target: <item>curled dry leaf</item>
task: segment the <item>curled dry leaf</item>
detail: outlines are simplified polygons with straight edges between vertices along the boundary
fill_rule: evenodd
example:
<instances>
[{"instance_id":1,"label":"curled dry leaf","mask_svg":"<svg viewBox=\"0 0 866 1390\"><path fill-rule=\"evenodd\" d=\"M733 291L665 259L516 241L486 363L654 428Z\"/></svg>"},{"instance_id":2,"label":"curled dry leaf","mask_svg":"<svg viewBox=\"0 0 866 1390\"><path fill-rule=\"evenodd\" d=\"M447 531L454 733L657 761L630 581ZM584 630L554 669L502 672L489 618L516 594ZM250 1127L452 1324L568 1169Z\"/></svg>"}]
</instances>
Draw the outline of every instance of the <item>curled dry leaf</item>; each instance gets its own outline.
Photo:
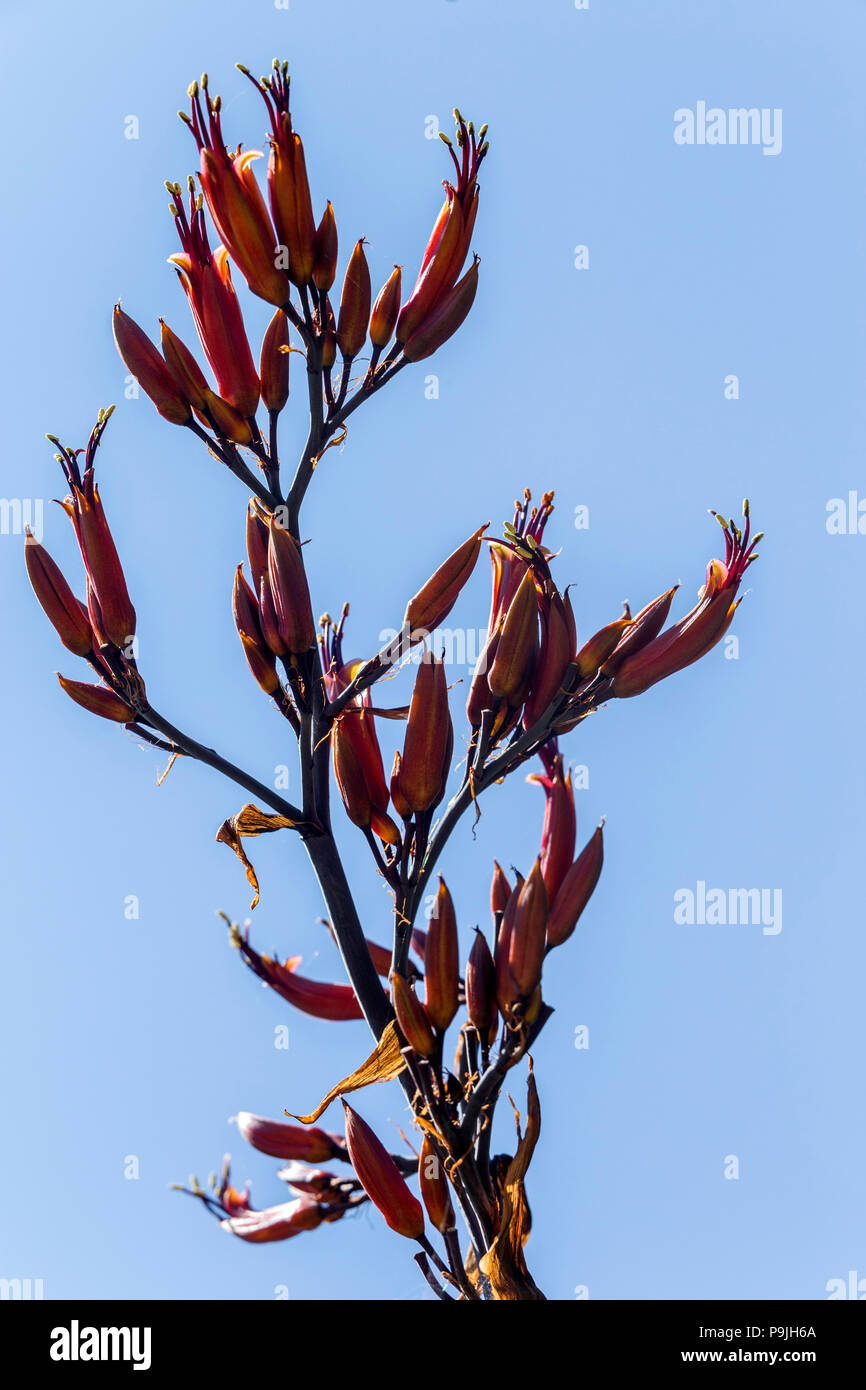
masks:
<instances>
[{"instance_id":1,"label":"curled dry leaf","mask_svg":"<svg viewBox=\"0 0 866 1390\"><path fill-rule=\"evenodd\" d=\"M305 1115L295 1115L286 1110L284 1114L305 1124L314 1124L337 1096L361 1089L373 1083L394 1080L407 1065L400 1049L400 1039L393 1019L386 1027L373 1053L352 1074L336 1084L327 1094L312 1113Z\"/></svg>"},{"instance_id":2,"label":"curled dry leaf","mask_svg":"<svg viewBox=\"0 0 866 1390\"><path fill-rule=\"evenodd\" d=\"M248 803L235 815L225 820L218 831L215 838L217 842L226 844L233 850L244 866L248 880L254 892L251 908L255 908L259 901L259 885L255 871L243 848L242 838L246 836L254 836L296 826L297 822L283 815L265 813L252 803Z\"/></svg>"}]
</instances>

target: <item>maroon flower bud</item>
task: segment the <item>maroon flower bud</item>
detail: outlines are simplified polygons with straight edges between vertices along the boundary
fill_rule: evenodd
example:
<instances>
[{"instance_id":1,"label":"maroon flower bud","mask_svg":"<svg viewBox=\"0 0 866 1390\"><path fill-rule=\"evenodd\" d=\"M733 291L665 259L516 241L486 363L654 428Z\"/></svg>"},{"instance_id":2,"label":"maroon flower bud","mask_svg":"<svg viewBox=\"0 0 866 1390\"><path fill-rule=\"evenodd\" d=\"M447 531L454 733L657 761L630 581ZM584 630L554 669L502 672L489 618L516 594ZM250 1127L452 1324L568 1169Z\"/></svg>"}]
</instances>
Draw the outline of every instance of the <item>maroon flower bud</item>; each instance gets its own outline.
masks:
<instances>
[{"instance_id":1,"label":"maroon flower bud","mask_svg":"<svg viewBox=\"0 0 866 1390\"><path fill-rule=\"evenodd\" d=\"M344 1100L343 1103L346 1119L346 1141L352 1164L364 1190L392 1229L409 1239L419 1240L424 1234L424 1217L421 1205L411 1192L393 1160L370 1127Z\"/></svg>"},{"instance_id":2,"label":"maroon flower bud","mask_svg":"<svg viewBox=\"0 0 866 1390\"><path fill-rule=\"evenodd\" d=\"M425 965L426 1011L432 1025L441 1032L447 1029L457 1012L459 999L459 952L457 922L452 899L444 880L440 876L439 887L428 931L425 952Z\"/></svg>"},{"instance_id":3,"label":"maroon flower bud","mask_svg":"<svg viewBox=\"0 0 866 1390\"><path fill-rule=\"evenodd\" d=\"M364 242L363 238L356 243L346 271L341 298L337 327L337 344L343 357L348 360L353 359L361 350L366 340L370 317L371 291L370 274L363 248Z\"/></svg>"},{"instance_id":4,"label":"maroon flower bud","mask_svg":"<svg viewBox=\"0 0 866 1390\"><path fill-rule=\"evenodd\" d=\"M240 1112L236 1118L239 1132L246 1142L258 1151L282 1160L299 1160L313 1164L324 1162L343 1154L342 1142L320 1128L296 1126L279 1121L270 1120L248 1112Z\"/></svg>"},{"instance_id":5,"label":"maroon flower bud","mask_svg":"<svg viewBox=\"0 0 866 1390\"><path fill-rule=\"evenodd\" d=\"M25 540L25 563L32 587L41 606L67 649L79 656L88 656L93 648L93 635L86 607L76 598L59 568L46 550L35 539L27 526Z\"/></svg>"},{"instance_id":6,"label":"maroon flower bud","mask_svg":"<svg viewBox=\"0 0 866 1390\"><path fill-rule=\"evenodd\" d=\"M262 402L268 411L274 413L281 411L289 398L289 366L290 360L288 319L283 309L277 309L266 331L262 345L260 363L261 391Z\"/></svg>"},{"instance_id":7,"label":"maroon flower bud","mask_svg":"<svg viewBox=\"0 0 866 1390\"><path fill-rule=\"evenodd\" d=\"M432 1225L442 1234L454 1230L456 1226L455 1217L448 1180L445 1174L443 1162L429 1135L425 1134L422 1143L419 1165L419 1187L424 1206Z\"/></svg>"},{"instance_id":8,"label":"maroon flower bud","mask_svg":"<svg viewBox=\"0 0 866 1390\"><path fill-rule=\"evenodd\" d=\"M391 977L393 1005L399 1026L408 1044L416 1053L426 1057L432 1056L436 1050L436 1041L427 1012L408 981L395 971Z\"/></svg>"},{"instance_id":9,"label":"maroon flower bud","mask_svg":"<svg viewBox=\"0 0 866 1390\"><path fill-rule=\"evenodd\" d=\"M511 925L508 947L508 964L510 974L521 996L528 998L532 996L540 981L545 948L548 922L548 899L541 870L540 857L520 889Z\"/></svg>"},{"instance_id":10,"label":"maroon flower bud","mask_svg":"<svg viewBox=\"0 0 866 1390\"><path fill-rule=\"evenodd\" d=\"M591 838L565 876L552 904L547 929L547 942L550 947L561 945L572 933L598 882L603 866L603 820Z\"/></svg>"},{"instance_id":11,"label":"maroon flower bud","mask_svg":"<svg viewBox=\"0 0 866 1390\"><path fill-rule=\"evenodd\" d=\"M328 201L320 223L316 231L314 245L314 262L312 276L313 282L322 293L328 291L332 288L335 278L338 259L338 234L332 204Z\"/></svg>"},{"instance_id":12,"label":"maroon flower bud","mask_svg":"<svg viewBox=\"0 0 866 1390\"><path fill-rule=\"evenodd\" d=\"M487 942L482 932L476 928L476 934L467 964L465 983L467 1011L470 1023L474 1025L483 1039L487 1037L497 1017L495 965Z\"/></svg>"}]
</instances>

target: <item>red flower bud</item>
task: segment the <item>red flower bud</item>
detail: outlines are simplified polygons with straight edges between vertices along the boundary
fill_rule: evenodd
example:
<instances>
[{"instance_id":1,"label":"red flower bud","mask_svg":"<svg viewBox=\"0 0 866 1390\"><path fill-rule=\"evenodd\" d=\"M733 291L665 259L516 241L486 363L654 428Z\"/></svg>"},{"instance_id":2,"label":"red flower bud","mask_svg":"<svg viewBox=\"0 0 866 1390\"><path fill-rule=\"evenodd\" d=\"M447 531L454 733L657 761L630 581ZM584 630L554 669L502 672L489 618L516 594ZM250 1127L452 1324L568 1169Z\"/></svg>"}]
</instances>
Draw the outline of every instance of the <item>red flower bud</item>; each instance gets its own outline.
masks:
<instances>
[{"instance_id":1,"label":"red flower bud","mask_svg":"<svg viewBox=\"0 0 866 1390\"><path fill-rule=\"evenodd\" d=\"M602 822L565 876L552 904L547 929L547 942L550 947L561 945L572 933L598 882L603 867L603 841Z\"/></svg>"},{"instance_id":2,"label":"red flower bud","mask_svg":"<svg viewBox=\"0 0 866 1390\"><path fill-rule=\"evenodd\" d=\"M467 1011L470 1023L474 1025L483 1039L487 1038L497 1016L495 966L487 941L482 932L476 928L476 936L467 962L465 982Z\"/></svg>"},{"instance_id":3,"label":"red flower bud","mask_svg":"<svg viewBox=\"0 0 866 1390\"><path fill-rule=\"evenodd\" d=\"M409 362L417 362L429 356L455 334L466 318L473 304L478 284L478 267L480 259L477 255L465 276L453 287L429 316L403 345L403 355Z\"/></svg>"},{"instance_id":4,"label":"red flower bud","mask_svg":"<svg viewBox=\"0 0 866 1390\"><path fill-rule=\"evenodd\" d=\"M363 248L364 242L363 238L356 243L347 268L342 291L337 327L337 344L343 357L352 360L364 346L370 318L371 292L370 274Z\"/></svg>"},{"instance_id":5,"label":"red flower bud","mask_svg":"<svg viewBox=\"0 0 866 1390\"><path fill-rule=\"evenodd\" d=\"M261 393L263 403L268 412L276 413L283 409L289 397L289 365L290 361L288 319L283 309L277 309L265 333L262 345L260 363Z\"/></svg>"},{"instance_id":6,"label":"red flower bud","mask_svg":"<svg viewBox=\"0 0 866 1390\"><path fill-rule=\"evenodd\" d=\"M494 860L494 871L492 880L490 897L492 914L495 920L497 914L505 911L512 891L507 877L498 862Z\"/></svg>"},{"instance_id":7,"label":"red flower bud","mask_svg":"<svg viewBox=\"0 0 866 1390\"><path fill-rule=\"evenodd\" d=\"M413 988L403 976L394 971L391 977L393 1005L399 1026L409 1045L416 1053L426 1057L432 1056L436 1050L436 1039L431 1027L431 1023L424 1006L415 993Z\"/></svg>"},{"instance_id":8,"label":"red flower bud","mask_svg":"<svg viewBox=\"0 0 866 1390\"><path fill-rule=\"evenodd\" d=\"M262 577L267 575L268 565L267 557L269 536L267 520L258 508L256 502L251 502L248 507L246 527L246 545L252 579L252 586L255 593L259 594Z\"/></svg>"},{"instance_id":9,"label":"red flower bud","mask_svg":"<svg viewBox=\"0 0 866 1390\"><path fill-rule=\"evenodd\" d=\"M334 1021L348 1021L363 1018L363 1013L351 986L333 983L325 983L299 976L296 972L301 960L300 956L291 957L282 964L266 955L260 955L250 944L247 936L233 935L233 940L246 965L281 997L301 1011L318 1018Z\"/></svg>"},{"instance_id":10,"label":"red flower bud","mask_svg":"<svg viewBox=\"0 0 866 1390\"><path fill-rule=\"evenodd\" d=\"M299 1160L313 1164L323 1162L339 1156L342 1151L342 1144L320 1128L295 1126L279 1121L270 1120L248 1112L240 1112L236 1118L239 1132L245 1141L258 1151L282 1160Z\"/></svg>"},{"instance_id":11,"label":"red flower bud","mask_svg":"<svg viewBox=\"0 0 866 1390\"><path fill-rule=\"evenodd\" d=\"M429 1135L425 1134L422 1143L419 1165L419 1186L422 1199L429 1218L435 1229L442 1233L454 1230L456 1226L455 1217L448 1180L445 1174L443 1162Z\"/></svg>"},{"instance_id":12,"label":"red flower bud","mask_svg":"<svg viewBox=\"0 0 866 1390\"><path fill-rule=\"evenodd\" d=\"M548 922L548 897L544 884L539 857L520 890L511 926L508 950L509 972L521 995L527 999L534 993L540 981L545 948Z\"/></svg>"},{"instance_id":13,"label":"red flower bud","mask_svg":"<svg viewBox=\"0 0 866 1390\"><path fill-rule=\"evenodd\" d=\"M440 875L439 887L428 931L425 952L425 964L426 1012L433 1026L440 1031L447 1029L457 1012L459 1000L459 949L456 916L450 893Z\"/></svg>"},{"instance_id":14,"label":"red flower bud","mask_svg":"<svg viewBox=\"0 0 866 1390\"><path fill-rule=\"evenodd\" d=\"M229 154L221 127L221 101L210 97L205 76L201 81L207 114L202 106L202 94L196 82L188 89L192 102L191 117L184 117L193 134L199 151L201 185L218 233L245 277L251 291L268 302L278 306L287 302L289 289L286 275L277 265L277 239L251 167L252 161L262 156L258 150L238 151L234 157Z\"/></svg>"},{"instance_id":15,"label":"red flower bud","mask_svg":"<svg viewBox=\"0 0 866 1390\"><path fill-rule=\"evenodd\" d=\"M534 774L526 780L542 785L546 794L545 813L541 846L541 867L549 902L552 903L571 864L574 856L576 833L576 814L570 773L564 780L561 754L553 758L549 776Z\"/></svg>"},{"instance_id":16,"label":"red flower bud","mask_svg":"<svg viewBox=\"0 0 866 1390\"><path fill-rule=\"evenodd\" d=\"M495 656L486 678L492 695L505 699L513 709L521 706L526 696L535 666L538 650L537 598L535 580L531 570L527 570L504 617Z\"/></svg>"},{"instance_id":17,"label":"red flower bud","mask_svg":"<svg viewBox=\"0 0 866 1390\"><path fill-rule=\"evenodd\" d=\"M393 334L400 308L401 294L401 267L395 266L391 275L381 290L374 304L370 321L370 339L373 346L380 349L386 348Z\"/></svg>"},{"instance_id":18,"label":"red flower bud","mask_svg":"<svg viewBox=\"0 0 866 1390\"><path fill-rule=\"evenodd\" d=\"M314 250L313 282L320 291L328 291L332 288L336 274L338 258L338 233L332 205L329 200L315 235Z\"/></svg>"},{"instance_id":19,"label":"red flower bud","mask_svg":"<svg viewBox=\"0 0 866 1390\"><path fill-rule=\"evenodd\" d=\"M607 625L591 637L578 653L576 659L577 677L581 680L593 675L604 665L625 635L629 632L633 625L626 606L626 616Z\"/></svg>"},{"instance_id":20,"label":"red flower bud","mask_svg":"<svg viewBox=\"0 0 866 1390\"><path fill-rule=\"evenodd\" d=\"M393 1160L370 1127L344 1100L343 1103L346 1119L346 1142L353 1167L367 1195L393 1230L410 1239L420 1240L424 1233L424 1217L421 1205L411 1192Z\"/></svg>"},{"instance_id":21,"label":"red flower bud","mask_svg":"<svg viewBox=\"0 0 866 1390\"><path fill-rule=\"evenodd\" d=\"M80 486L73 481L71 494L65 504L73 523L89 581L98 606L99 614L97 627L104 640L124 650L136 631L136 613L130 599L122 567L102 506L92 467L85 470Z\"/></svg>"},{"instance_id":22,"label":"red flower bud","mask_svg":"<svg viewBox=\"0 0 866 1390\"><path fill-rule=\"evenodd\" d=\"M318 1203L307 1198L298 1199L258 1211L252 1211L223 1219L220 1223L223 1229L248 1242L259 1244L280 1241L317 1227L322 1223L323 1216Z\"/></svg>"},{"instance_id":23,"label":"red flower bud","mask_svg":"<svg viewBox=\"0 0 866 1390\"><path fill-rule=\"evenodd\" d=\"M169 327L164 320L160 318L162 352L167 366L178 387L186 399L197 412L206 412L209 400L213 394L194 356L181 340Z\"/></svg>"},{"instance_id":24,"label":"red flower bud","mask_svg":"<svg viewBox=\"0 0 866 1390\"><path fill-rule=\"evenodd\" d=\"M414 633L419 633L418 640L433 632L453 608L459 594L475 568L481 545L481 539L489 523L485 523L449 556L422 588L408 603L404 618L404 628L408 628L411 640Z\"/></svg>"},{"instance_id":25,"label":"red flower bud","mask_svg":"<svg viewBox=\"0 0 866 1390\"><path fill-rule=\"evenodd\" d=\"M58 673L58 679L62 688L72 700L88 711L106 719L120 723L127 723L135 720L136 716L135 711L113 692L103 686L67 679Z\"/></svg>"},{"instance_id":26,"label":"red flower bud","mask_svg":"<svg viewBox=\"0 0 866 1390\"><path fill-rule=\"evenodd\" d=\"M171 423L185 426L191 419L190 403L178 385L160 353L142 329L116 304L113 313L113 333L118 352L128 370L136 379L162 416Z\"/></svg>"},{"instance_id":27,"label":"red flower bud","mask_svg":"<svg viewBox=\"0 0 866 1390\"><path fill-rule=\"evenodd\" d=\"M257 601L253 592L243 576L243 566L238 565L235 577L232 606L234 619L251 672L262 689L269 695L274 694L279 687L274 655L268 648L262 635Z\"/></svg>"},{"instance_id":28,"label":"red flower bud","mask_svg":"<svg viewBox=\"0 0 866 1390\"><path fill-rule=\"evenodd\" d=\"M25 563L32 587L41 606L67 649L79 656L88 656L93 648L93 635L86 607L75 596L59 568L46 550L35 539L27 526L25 540Z\"/></svg>"},{"instance_id":29,"label":"red flower bud","mask_svg":"<svg viewBox=\"0 0 866 1390\"><path fill-rule=\"evenodd\" d=\"M540 611L542 629L541 648L531 690L526 702L523 718L523 726L529 730L542 716L562 689L564 679L575 654L574 621L569 597L554 593L548 602L543 604Z\"/></svg>"},{"instance_id":30,"label":"red flower bud","mask_svg":"<svg viewBox=\"0 0 866 1390\"><path fill-rule=\"evenodd\" d=\"M746 500L743 505L745 524L743 532L732 521L726 521L714 512L724 531L726 543L726 560L714 559L708 563L706 581L699 592L697 604L680 622L663 632L624 660L614 677L613 694L619 697L630 697L641 693L655 683L693 663L718 643L727 631L739 602L735 597L747 569L756 557L755 548L763 534L751 538L749 506Z\"/></svg>"},{"instance_id":31,"label":"red flower bud","mask_svg":"<svg viewBox=\"0 0 866 1390\"><path fill-rule=\"evenodd\" d=\"M424 657L419 666L408 717L402 758L398 778L399 794L416 815L434 807L444 795L453 747L453 731L448 702L447 683L443 661Z\"/></svg>"},{"instance_id":32,"label":"red flower bud","mask_svg":"<svg viewBox=\"0 0 866 1390\"><path fill-rule=\"evenodd\" d=\"M645 647L661 630L667 618L674 594L679 586L675 586L646 606L636 615L631 625L623 634L613 652L601 668L602 674L611 677L619 668L625 659Z\"/></svg>"},{"instance_id":33,"label":"red flower bud","mask_svg":"<svg viewBox=\"0 0 866 1390\"><path fill-rule=\"evenodd\" d=\"M315 642L315 632L308 586L300 546L288 530L271 518L269 523L268 578L275 609L279 636L287 651L294 656L304 654Z\"/></svg>"}]
</instances>

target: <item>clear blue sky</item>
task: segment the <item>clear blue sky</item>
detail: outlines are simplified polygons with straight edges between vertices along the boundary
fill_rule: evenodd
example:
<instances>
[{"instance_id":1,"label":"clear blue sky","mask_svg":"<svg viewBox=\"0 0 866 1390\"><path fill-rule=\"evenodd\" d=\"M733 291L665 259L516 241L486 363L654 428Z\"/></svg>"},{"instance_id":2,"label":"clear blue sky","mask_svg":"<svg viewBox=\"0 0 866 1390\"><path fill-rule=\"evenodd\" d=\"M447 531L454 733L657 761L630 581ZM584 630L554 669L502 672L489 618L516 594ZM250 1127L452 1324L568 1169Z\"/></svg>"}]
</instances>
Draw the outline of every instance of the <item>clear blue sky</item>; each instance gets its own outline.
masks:
<instances>
[{"instance_id":1,"label":"clear blue sky","mask_svg":"<svg viewBox=\"0 0 866 1390\"><path fill-rule=\"evenodd\" d=\"M317 611L353 601L348 653L367 654L438 560L482 520L500 522L524 485L558 492L551 534L584 634L681 579L677 615L689 605L719 538L707 507L732 511L746 493L767 539L736 621L738 660L722 651L638 699L609 707L565 742L567 757L590 770L577 804L582 838L606 815L606 872L581 929L544 977L555 1014L536 1051L545 1129L528 1188L537 1226L527 1253L540 1286L562 1300L584 1284L592 1298L824 1297L827 1280L866 1270L862 1080L863 908L862 613L866 536L827 534L827 502L865 488L864 450L862 5L773 0L545 3L492 0L268 3L7 4L1 92L6 171L3 496L49 499L62 489L45 430L83 444L98 406L118 402L101 461L102 487L138 609L142 667L157 707L266 779L292 755L286 726L249 678L230 619L230 584L242 551L244 492L191 438L161 421L145 399L127 402L109 327L114 300L153 330L159 313L189 339L187 308L164 258L175 249L162 181L192 170L194 146L174 114L203 67L223 97L231 140L261 141L264 110L233 62L264 71L275 54L289 57L316 207L333 198L344 249L366 234L374 280L417 264L449 166L424 121L457 105L491 130L475 244L483 260L477 305L458 339L362 411L317 474L304 518ZM52 674L84 675L41 617L24 578L21 536L0 535L6 632L2 1018L5 1122L1 1276L44 1278L46 1296L265 1297L429 1297L403 1243L371 1215L258 1251L230 1238L166 1184L210 1169L230 1149L259 1206L281 1199L272 1162L239 1146L228 1116L306 1108L369 1050L363 1024L328 1025L293 1014L244 972L215 911L243 919L250 899L240 867L213 834L246 797L205 769L182 764L157 788L164 759L68 703ZM301 847L285 832L254 845L263 891L253 938L324 978L340 978ZM485 918L492 857L527 867L537 850L543 798L535 787L491 791L475 841L465 826L443 864L464 931ZM698 104L783 110L783 149L676 145L673 112ZM783 930L674 923L674 893L697 886L782 889ZM369 871L366 847L341 818L341 835L369 934L385 936L388 902ZM358 1106L385 1136L407 1117L395 1086L364 1094ZM485 561L452 621L482 627L488 607ZM46 510L46 544L74 574L73 541L59 508ZM282 426L289 456L304 437L300 390ZM246 297L254 340L267 315ZM281 1023L291 1030L288 1054L272 1043ZM589 247L589 269L574 269L575 246ZM126 1156L139 1157L140 1179L124 1179ZM724 399L727 375L739 376L739 400ZM424 397L429 371L439 375L439 399ZM139 920L123 916L128 894L140 898ZM589 507L589 530L573 528L578 505ZM589 1027L589 1050L573 1047L577 1026Z\"/></svg>"}]
</instances>

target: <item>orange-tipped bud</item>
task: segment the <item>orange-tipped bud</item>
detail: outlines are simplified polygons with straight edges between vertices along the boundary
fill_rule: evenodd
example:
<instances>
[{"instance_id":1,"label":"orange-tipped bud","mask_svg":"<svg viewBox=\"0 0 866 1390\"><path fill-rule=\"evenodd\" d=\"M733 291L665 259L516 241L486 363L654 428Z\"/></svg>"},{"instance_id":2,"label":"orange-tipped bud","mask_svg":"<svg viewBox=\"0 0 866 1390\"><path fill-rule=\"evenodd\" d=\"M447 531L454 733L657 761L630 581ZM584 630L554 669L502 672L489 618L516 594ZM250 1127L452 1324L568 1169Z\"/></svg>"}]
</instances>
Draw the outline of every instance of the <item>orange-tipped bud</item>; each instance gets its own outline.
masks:
<instances>
[{"instance_id":1,"label":"orange-tipped bud","mask_svg":"<svg viewBox=\"0 0 866 1390\"><path fill-rule=\"evenodd\" d=\"M444 881L440 875L439 886L428 931L425 953L426 1012L433 1026L440 1031L447 1029L457 1012L459 1000L459 952L457 922L452 898Z\"/></svg>"},{"instance_id":2,"label":"orange-tipped bud","mask_svg":"<svg viewBox=\"0 0 866 1390\"><path fill-rule=\"evenodd\" d=\"M400 309L401 295L401 267L396 266L377 297L372 312L370 322L370 339L373 346L382 349L386 347L392 338Z\"/></svg>"},{"instance_id":3,"label":"orange-tipped bud","mask_svg":"<svg viewBox=\"0 0 866 1390\"><path fill-rule=\"evenodd\" d=\"M596 673L604 664L633 625L633 621L629 615L606 625L591 637L578 653L576 658L577 676L582 680Z\"/></svg>"},{"instance_id":4,"label":"orange-tipped bud","mask_svg":"<svg viewBox=\"0 0 866 1390\"><path fill-rule=\"evenodd\" d=\"M511 886L506 875L497 861L494 861L494 871L491 884L490 900L491 904L491 912L495 920L497 914L505 911L511 894Z\"/></svg>"},{"instance_id":5,"label":"orange-tipped bud","mask_svg":"<svg viewBox=\"0 0 866 1390\"><path fill-rule=\"evenodd\" d=\"M236 444L246 445L252 442L253 436L250 423L227 401L213 391L208 390L203 414L218 434Z\"/></svg>"},{"instance_id":6,"label":"orange-tipped bud","mask_svg":"<svg viewBox=\"0 0 866 1390\"><path fill-rule=\"evenodd\" d=\"M330 290L334 283L338 259L338 234L332 204L328 201L320 223L316 231L314 245L314 262L312 274L313 282L320 291L325 292Z\"/></svg>"},{"instance_id":7,"label":"orange-tipped bud","mask_svg":"<svg viewBox=\"0 0 866 1390\"><path fill-rule=\"evenodd\" d=\"M238 565L235 576L232 605L234 619L251 672L262 689L269 695L273 695L279 687L274 656L265 643L261 630L258 605L254 594L243 575L242 565Z\"/></svg>"},{"instance_id":8,"label":"orange-tipped bud","mask_svg":"<svg viewBox=\"0 0 866 1390\"><path fill-rule=\"evenodd\" d=\"M551 907L547 930L547 943L552 947L562 944L572 933L598 882L603 866L603 837L602 822L565 876Z\"/></svg>"},{"instance_id":9,"label":"orange-tipped bud","mask_svg":"<svg viewBox=\"0 0 866 1390\"><path fill-rule=\"evenodd\" d=\"M346 1120L346 1142L352 1164L359 1180L367 1195L380 1212L391 1229L407 1238L418 1240L424 1235L424 1217L421 1205L411 1192L393 1160L370 1127L347 1103L343 1101Z\"/></svg>"},{"instance_id":10,"label":"orange-tipped bud","mask_svg":"<svg viewBox=\"0 0 866 1390\"><path fill-rule=\"evenodd\" d=\"M59 568L50 555L33 536L28 526L25 538L25 563L30 581L38 601L67 649L79 656L88 656L93 648L93 635L86 607L73 593Z\"/></svg>"},{"instance_id":11,"label":"orange-tipped bud","mask_svg":"<svg viewBox=\"0 0 866 1390\"><path fill-rule=\"evenodd\" d=\"M160 317L161 341L162 353L168 368L178 387L193 408L198 412L206 411L209 397L213 394L193 354Z\"/></svg>"},{"instance_id":12,"label":"orange-tipped bud","mask_svg":"<svg viewBox=\"0 0 866 1390\"><path fill-rule=\"evenodd\" d=\"M399 794L416 815L437 805L444 795L453 747L453 731L448 702L447 683L443 661L425 658L419 665L407 722L403 753L398 778Z\"/></svg>"},{"instance_id":13,"label":"orange-tipped bud","mask_svg":"<svg viewBox=\"0 0 866 1390\"><path fill-rule=\"evenodd\" d=\"M408 603L404 618L404 628L408 628L410 640L420 640L426 635L433 632L449 613L474 569L480 552L482 536L489 523L485 523L449 556L422 588ZM416 633L420 634L416 639L411 636Z\"/></svg>"},{"instance_id":14,"label":"orange-tipped bud","mask_svg":"<svg viewBox=\"0 0 866 1390\"><path fill-rule=\"evenodd\" d=\"M536 586L532 571L527 569L505 615L494 658L486 678L492 695L505 699L512 708L520 707L525 699L535 667L538 651L538 630Z\"/></svg>"},{"instance_id":15,"label":"orange-tipped bud","mask_svg":"<svg viewBox=\"0 0 866 1390\"><path fill-rule=\"evenodd\" d=\"M270 412L278 412L283 409L289 397L289 367L290 359L288 317L282 309L277 309L265 333L262 345L260 363L261 395L264 406Z\"/></svg>"},{"instance_id":16,"label":"orange-tipped bud","mask_svg":"<svg viewBox=\"0 0 866 1390\"><path fill-rule=\"evenodd\" d=\"M117 304L113 312L113 333L118 352L128 370L132 374L163 417L171 423L184 426L191 421L190 402L182 391L156 347L140 327Z\"/></svg>"},{"instance_id":17,"label":"orange-tipped bud","mask_svg":"<svg viewBox=\"0 0 866 1390\"><path fill-rule=\"evenodd\" d=\"M401 760L399 751L395 751L393 767L390 782L390 795L395 810L402 820L408 821L413 814L412 809L400 792L399 779Z\"/></svg>"},{"instance_id":18,"label":"orange-tipped bud","mask_svg":"<svg viewBox=\"0 0 866 1390\"><path fill-rule=\"evenodd\" d=\"M304 654L315 642L315 629L308 586L300 546L287 529L278 525L272 517L269 523L268 577L276 615L279 636L287 651L293 655Z\"/></svg>"},{"instance_id":19,"label":"orange-tipped bud","mask_svg":"<svg viewBox=\"0 0 866 1390\"><path fill-rule=\"evenodd\" d=\"M474 1025L484 1040L487 1036L496 1019L496 979L494 961L487 942L482 932L476 928L476 935L467 963L465 981L467 1011L470 1023Z\"/></svg>"},{"instance_id":20,"label":"orange-tipped bud","mask_svg":"<svg viewBox=\"0 0 866 1390\"><path fill-rule=\"evenodd\" d=\"M508 959L510 973L522 997L528 998L534 993L540 981L545 948L548 922L548 899L541 870L541 862L539 858L520 889L510 933Z\"/></svg>"},{"instance_id":21,"label":"orange-tipped bud","mask_svg":"<svg viewBox=\"0 0 866 1390\"><path fill-rule=\"evenodd\" d=\"M473 264L464 276L445 297L429 316L403 345L403 355L409 362L417 362L429 356L454 335L465 320L473 304L478 284L478 266L481 260L476 256Z\"/></svg>"},{"instance_id":22,"label":"orange-tipped bud","mask_svg":"<svg viewBox=\"0 0 866 1390\"><path fill-rule=\"evenodd\" d=\"M445 1174L443 1162L429 1135L425 1134L422 1143L419 1165L419 1188L426 1212L434 1228L443 1234L454 1229L456 1225L453 1205L451 1200L449 1183Z\"/></svg>"},{"instance_id":23,"label":"orange-tipped bud","mask_svg":"<svg viewBox=\"0 0 866 1390\"><path fill-rule=\"evenodd\" d=\"M642 609L635 617L631 625L623 634L613 652L601 668L603 676L613 675L627 658L639 651L658 635L665 623L678 586L675 586Z\"/></svg>"},{"instance_id":24,"label":"orange-tipped bud","mask_svg":"<svg viewBox=\"0 0 866 1390\"><path fill-rule=\"evenodd\" d=\"M135 720L136 716L135 711L113 692L103 686L67 679L58 673L58 680L63 690L75 702L90 712L114 722L127 723Z\"/></svg>"},{"instance_id":25,"label":"orange-tipped bud","mask_svg":"<svg viewBox=\"0 0 866 1390\"><path fill-rule=\"evenodd\" d=\"M399 1026L409 1045L416 1053L428 1057L436 1051L436 1040L427 1012L409 982L401 975L395 972L391 976L393 1005Z\"/></svg>"},{"instance_id":26,"label":"orange-tipped bud","mask_svg":"<svg viewBox=\"0 0 866 1390\"><path fill-rule=\"evenodd\" d=\"M364 242L363 238L356 243L347 268L342 291L337 327L337 344L343 358L352 360L360 351L365 344L370 317L371 293L370 273L363 248Z\"/></svg>"},{"instance_id":27,"label":"orange-tipped bud","mask_svg":"<svg viewBox=\"0 0 866 1390\"><path fill-rule=\"evenodd\" d=\"M314 1164L327 1161L343 1153L342 1145L335 1138L320 1128L295 1126L279 1121L270 1120L248 1112L240 1112L236 1118L238 1129L243 1139L258 1151L275 1158L286 1160L297 1160Z\"/></svg>"},{"instance_id":28,"label":"orange-tipped bud","mask_svg":"<svg viewBox=\"0 0 866 1390\"><path fill-rule=\"evenodd\" d=\"M252 168L252 162L262 156L258 150L239 151L233 159L219 141L214 149L200 148L200 182L219 235L243 274L251 291L273 305L285 303L288 298L289 288L285 272L278 267L277 239Z\"/></svg>"}]
</instances>

